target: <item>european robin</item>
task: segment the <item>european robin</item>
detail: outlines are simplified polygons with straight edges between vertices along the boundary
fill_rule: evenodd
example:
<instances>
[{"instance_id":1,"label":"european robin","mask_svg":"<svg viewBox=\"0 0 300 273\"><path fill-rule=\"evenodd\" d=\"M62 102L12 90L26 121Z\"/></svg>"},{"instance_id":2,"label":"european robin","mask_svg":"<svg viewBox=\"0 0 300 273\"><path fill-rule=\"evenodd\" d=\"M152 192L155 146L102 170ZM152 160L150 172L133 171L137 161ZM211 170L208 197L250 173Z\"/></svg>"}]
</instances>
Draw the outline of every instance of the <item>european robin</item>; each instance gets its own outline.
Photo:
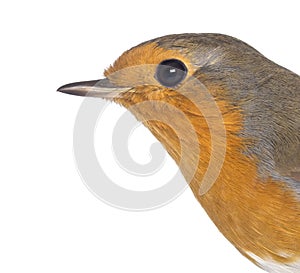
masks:
<instances>
[{"instance_id":1,"label":"european robin","mask_svg":"<svg viewBox=\"0 0 300 273\"><path fill-rule=\"evenodd\" d=\"M62 86L58 91L74 95L99 97L114 101L129 109L154 135L158 139L180 167L185 178L190 176L189 162L198 157L196 170L189 182L190 188L211 219L223 234L243 255L268 272L300 272L300 76L272 62L250 46L235 38L219 34L181 34L165 36L145 42L123 53L104 73L106 78L96 81L80 82ZM221 167L215 169L216 177L214 183L207 188L205 194L201 193L201 184L212 155L216 158L221 147L222 139L225 144L225 152ZM210 95L221 114L226 139L218 134L220 128L211 128L216 117L208 101ZM191 134L173 108L180 110L193 126L200 149L196 149L191 143ZM152 116L172 121L181 133L180 139L166 123L158 120L151 120ZM188 150L188 161L184 164L180 164L181 150L181 142L185 142ZM146 101L153 103L142 107L131 107ZM213 138L218 143L216 151L212 151ZM200 84L188 84L192 79L196 79ZM190 98L199 95L199 99L197 103ZM163 106L152 102L164 102Z\"/></svg>"}]
</instances>

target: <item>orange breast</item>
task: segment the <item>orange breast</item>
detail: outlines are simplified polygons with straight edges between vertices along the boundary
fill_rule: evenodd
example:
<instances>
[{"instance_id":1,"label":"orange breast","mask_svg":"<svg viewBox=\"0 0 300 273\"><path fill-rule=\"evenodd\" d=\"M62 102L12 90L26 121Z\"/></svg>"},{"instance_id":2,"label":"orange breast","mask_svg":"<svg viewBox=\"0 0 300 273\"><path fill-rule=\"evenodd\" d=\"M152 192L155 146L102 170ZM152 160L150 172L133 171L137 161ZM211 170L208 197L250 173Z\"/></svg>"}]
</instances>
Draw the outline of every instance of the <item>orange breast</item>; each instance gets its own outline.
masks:
<instances>
[{"instance_id":1,"label":"orange breast","mask_svg":"<svg viewBox=\"0 0 300 273\"><path fill-rule=\"evenodd\" d=\"M224 102L218 102L220 108L224 114L223 117L227 133L227 151L223 167L217 180L209 192L203 196L199 195L199 185L202 181L195 178L190 185L196 197L219 229L225 236L229 240L245 255L251 259L246 252L252 253L261 258L270 259L280 262L291 263L300 259L300 201L294 191L288 187L285 182L277 181L271 178L265 179L258 178L258 164L257 160L248 156L244 153L247 145L251 145L251 140L242 139L238 134L242 127L242 115L238 109L232 109L228 113L229 106Z\"/></svg>"},{"instance_id":2,"label":"orange breast","mask_svg":"<svg viewBox=\"0 0 300 273\"><path fill-rule=\"evenodd\" d=\"M199 193L201 182L210 160L211 152L211 136L206 119L198 108L180 94L175 95L173 91L149 85L135 88L134 94L126 94L122 97L114 100L126 107L148 100L158 100L166 102L184 111L196 130L201 152L200 157L196 175L189 185L194 194L221 232L245 255L249 252L259 257L282 262L290 263L300 258L300 201L294 192L283 182L269 178L265 180L258 177L258 162L256 158L251 158L244 153L253 140L249 139L242 139L239 134L243 125L243 115L240 110L231 106L225 100L217 100L218 107L222 113L227 136L226 141L226 151L225 160L219 176L213 187L204 196ZM114 78L113 73L129 66L148 63L157 64L165 58L174 57L182 59L182 57L178 52L159 48L154 44L148 44L127 52L111 67L104 74L122 86L122 77ZM166 124L156 121L148 121L144 123L165 147L165 148L178 164L180 160L180 144L178 139ZM138 119L149 118L154 114L161 113L171 120L178 119L179 125L182 120L169 110L149 107L148 109L136 109L134 113ZM227 91L214 86L208 87L212 94L221 94ZM186 128L182 127L184 141L189 142L190 133ZM139 73L124 76L124 84L131 80L135 82L134 78ZM191 155L195 152L193 147L189 147ZM187 171L184 167L181 171L185 175ZM152 92L154 87L159 92ZM193 67L188 68L192 73ZM186 64L189 60L183 60ZM205 101L202 106L205 107Z\"/></svg>"},{"instance_id":3,"label":"orange breast","mask_svg":"<svg viewBox=\"0 0 300 273\"><path fill-rule=\"evenodd\" d=\"M208 193L202 196L199 192L202 179L208 166L211 154L211 135L205 118L200 111L184 97L180 98L175 96L163 96L164 100L178 108L185 109L186 115L194 126L197 134L201 152L197 172L190 185L194 194L218 228L244 255L251 259L246 253L250 252L259 257L287 263L295 261L300 258L300 204L295 193L283 182L271 179L263 180L258 177L258 163L255 158L251 158L244 153L248 145L251 145L251 140L242 139L239 135L242 125L242 115L238 109L233 109L224 101L216 101L222 113L227 135L225 160L218 179ZM166 124L156 121L149 121L144 123L164 146L178 164L180 160L180 144L178 139ZM141 109L134 114L138 117L151 117L153 109L149 106L149 109ZM137 103L144 99L137 95L134 101L119 101L127 107L131 104ZM172 111L168 112L165 108L162 113L170 119L177 119ZM189 141L190 133L183 127L185 141ZM147 92L147 88L152 89L150 87L143 87L143 92ZM194 150L192 146L189 153L193 154ZM186 169L181 170L185 176ZM182 124L179 118L178 123Z\"/></svg>"}]
</instances>

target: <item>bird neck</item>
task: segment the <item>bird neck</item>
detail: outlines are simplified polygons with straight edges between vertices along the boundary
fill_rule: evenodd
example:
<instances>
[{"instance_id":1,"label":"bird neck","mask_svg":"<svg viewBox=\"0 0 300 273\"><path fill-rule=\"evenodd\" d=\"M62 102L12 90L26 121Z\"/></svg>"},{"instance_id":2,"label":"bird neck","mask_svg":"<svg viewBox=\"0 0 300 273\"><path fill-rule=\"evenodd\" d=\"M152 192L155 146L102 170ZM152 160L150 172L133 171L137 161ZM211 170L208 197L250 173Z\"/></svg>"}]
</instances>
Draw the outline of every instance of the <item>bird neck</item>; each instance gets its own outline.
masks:
<instances>
[{"instance_id":1,"label":"bird neck","mask_svg":"<svg viewBox=\"0 0 300 273\"><path fill-rule=\"evenodd\" d=\"M260 163L254 156L249 155L248 149L253 143L253 139L244 139L241 133L243 129L243 114L241 110L228 104L226 100L216 99L217 105L221 112L226 133L226 151L224 155L212 150L212 136L208 121L211 117L208 110L206 116L192 103L183 97L175 96L171 93L166 96L152 98L160 101L164 99L166 103L162 105L158 103L150 103L142 104L144 97L137 95L128 99L124 98L116 102L120 103L131 111L153 134L163 145L167 151L179 166L185 178L190 178L193 170L194 161L189 161L182 165L181 160L182 148L180 144L184 143L191 160L198 158L196 170L191 179L187 179L194 194L214 223L227 239L233 243L240 252L251 260L252 254L263 259L270 259L280 262L291 263L300 258L300 206L296 194L282 182L269 178L260 178L258 174L258 167ZM211 161L211 156L218 157L224 156L224 163L220 169L214 170L219 173L214 184L207 193L201 194L201 184ZM183 112L193 126L199 146L198 150L193 145L195 136L191 133L190 128L179 112ZM179 135L164 121L171 121L181 131ZM214 138L217 143L222 143L223 134L215 133ZM155 96L161 96L158 91ZM217 90L220 94L223 90ZM131 106L138 104L136 108ZM174 111L174 107L180 111ZM204 102L201 106L206 107Z\"/></svg>"},{"instance_id":2,"label":"bird neck","mask_svg":"<svg viewBox=\"0 0 300 273\"><path fill-rule=\"evenodd\" d=\"M199 159L196 172L189 185L197 199L218 228L228 240L232 242L242 253L250 259L252 254L265 259L272 259L276 261L289 263L300 257L300 210L299 201L293 191L287 188L284 183L270 178L266 179L261 179L258 174L258 167L259 163L257 159L247 154L247 146L251 144L251 140L243 139L240 133L242 129L243 118L239 109L232 108L224 101L217 101L218 105L222 113L226 134L226 151L223 165L220 170L216 170L219 174L212 188L205 194L201 194L200 187L210 162L211 152L211 133L206 118L191 105L187 109L186 115L194 126L200 148L200 155L195 153L196 149L190 145L188 152L191 158L198 157ZM168 126L162 122L149 120L144 123L163 145L179 166L181 158L180 140ZM191 142L192 135L187 128L181 126L181 136L187 143ZM167 111L163 112L165 117L176 121L176 114ZM181 171L185 177L190 177L191 170L186 167L181 167ZM180 126L185 123L178 119Z\"/></svg>"}]
</instances>

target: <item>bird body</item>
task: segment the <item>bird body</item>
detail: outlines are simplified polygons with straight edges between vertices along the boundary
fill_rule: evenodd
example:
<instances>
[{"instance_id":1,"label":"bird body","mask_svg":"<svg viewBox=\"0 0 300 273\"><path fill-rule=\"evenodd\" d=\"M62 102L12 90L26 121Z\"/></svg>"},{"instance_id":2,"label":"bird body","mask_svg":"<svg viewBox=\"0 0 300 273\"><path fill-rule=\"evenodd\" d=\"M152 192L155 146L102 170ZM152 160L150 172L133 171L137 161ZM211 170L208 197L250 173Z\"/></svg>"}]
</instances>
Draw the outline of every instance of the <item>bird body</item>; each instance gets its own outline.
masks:
<instances>
[{"instance_id":1,"label":"bird body","mask_svg":"<svg viewBox=\"0 0 300 273\"><path fill-rule=\"evenodd\" d=\"M166 36L143 43L127 51L111 66L104 73L107 79L97 87L92 88L90 83L77 83L61 87L59 91L79 95L91 95L113 100L127 108L143 123L163 145L179 166L184 176L189 179L189 184L195 196L220 231L242 254L268 272L300 272L300 76L276 64L242 41L225 35L217 34L180 34ZM208 91L221 114L226 134L226 152L215 182L205 194L201 194L201 184L213 156L217 160L222 157L221 151L224 138L221 133L221 126L215 119L214 111L203 89L191 86L180 93L180 86L188 83L190 77L198 80ZM193 126L200 150L193 148L193 135L180 114L173 111L178 108ZM167 123L150 118L163 116L163 120L171 120L181 133L180 140ZM182 142L188 149L188 160L181 165ZM170 69L159 74L160 64L170 63ZM189 98L196 94L200 99L201 108ZM191 165L195 158L199 158L194 174ZM149 101L154 102L159 101L165 104L140 104ZM177 77L164 76L176 71ZM117 96L112 96L113 90L119 90ZM211 124L214 125L213 134Z\"/></svg>"}]
</instances>

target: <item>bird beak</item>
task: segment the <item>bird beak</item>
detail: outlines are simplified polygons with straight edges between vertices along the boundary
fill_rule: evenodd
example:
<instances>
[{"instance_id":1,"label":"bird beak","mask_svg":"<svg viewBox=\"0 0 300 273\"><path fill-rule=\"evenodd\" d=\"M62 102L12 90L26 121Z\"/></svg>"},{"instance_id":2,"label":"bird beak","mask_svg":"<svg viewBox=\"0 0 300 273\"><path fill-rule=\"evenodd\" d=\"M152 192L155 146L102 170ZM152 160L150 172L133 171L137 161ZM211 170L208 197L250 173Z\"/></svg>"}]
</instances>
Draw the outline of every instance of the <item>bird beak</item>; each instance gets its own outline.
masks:
<instances>
[{"instance_id":1,"label":"bird beak","mask_svg":"<svg viewBox=\"0 0 300 273\"><path fill-rule=\"evenodd\" d=\"M80 96L97 97L109 99L112 99L129 90L133 88L131 87L125 87L117 86L110 82L110 80L106 78L98 80L79 82L68 84L65 85L60 87L57 91L64 93Z\"/></svg>"}]
</instances>

